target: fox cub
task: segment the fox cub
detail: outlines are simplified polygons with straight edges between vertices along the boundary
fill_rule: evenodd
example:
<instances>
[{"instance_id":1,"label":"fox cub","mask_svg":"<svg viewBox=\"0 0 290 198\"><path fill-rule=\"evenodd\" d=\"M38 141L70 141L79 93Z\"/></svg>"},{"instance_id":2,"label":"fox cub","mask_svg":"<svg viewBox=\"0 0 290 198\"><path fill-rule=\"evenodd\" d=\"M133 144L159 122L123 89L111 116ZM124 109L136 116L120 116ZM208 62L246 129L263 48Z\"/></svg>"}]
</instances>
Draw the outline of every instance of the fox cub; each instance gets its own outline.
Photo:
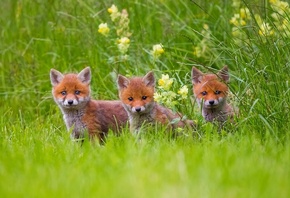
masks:
<instances>
[{"instance_id":1,"label":"fox cub","mask_svg":"<svg viewBox=\"0 0 290 198\"><path fill-rule=\"evenodd\" d=\"M232 120L234 113L232 106L227 103L227 96L229 90L227 84L229 81L228 67L224 66L217 74L205 74L201 72L201 71L194 67L192 69L192 74L193 92L195 96L197 102L202 109L202 114L206 121L213 122L213 121L224 122L229 119Z\"/></svg>"},{"instance_id":2,"label":"fox cub","mask_svg":"<svg viewBox=\"0 0 290 198\"><path fill-rule=\"evenodd\" d=\"M51 69L50 74L50 78L52 86L52 94L55 101L59 107L61 109L66 126L68 130L72 130L71 137L77 139L84 137L84 132L87 131L91 140L97 137L100 143L104 142L109 129L118 132L122 126L126 124L128 117L120 101L102 101L92 100L90 96L91 92L90 90L91 72L90 68L87 67L77 74L72 73L64 75L55 69Z\"/></svg>"},{"instance_id":3,"label":"fox cub","mask_svg":"<svg viewBox=\"0 0 290 198\"><path fill-rule=\"evenodd\" d=\"M171 110L160 105L155 102L153 97L155 89L155 78L153 72L149 72L143 77L134 77L129 79L122 75L118 75L117 84L118 84L119 94L120 99L122 102L124 107L128 114L130 126L130 131L137 134L140 130L141 126L145 123L153 123L158 122L165 125L171 125L172 128L178 127L193 126L193 121L188 120L184 121L179 121L176 123L170 123L175 119L182 118L182 114L174 113Z\"/></svg>"}]
</instances>

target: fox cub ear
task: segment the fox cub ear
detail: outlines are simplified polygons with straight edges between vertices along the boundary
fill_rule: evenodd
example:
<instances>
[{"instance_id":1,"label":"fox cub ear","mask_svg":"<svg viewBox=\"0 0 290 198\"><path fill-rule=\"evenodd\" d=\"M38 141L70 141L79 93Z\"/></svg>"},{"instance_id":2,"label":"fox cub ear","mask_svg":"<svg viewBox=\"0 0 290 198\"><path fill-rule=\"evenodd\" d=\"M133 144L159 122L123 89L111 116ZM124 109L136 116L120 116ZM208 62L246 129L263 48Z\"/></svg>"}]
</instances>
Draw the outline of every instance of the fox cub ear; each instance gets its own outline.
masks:
<instances>
[{"instance_id":1,"label":"fox cub ear","mask_svg":"<svg viewBox=\"0 0 290 198\"><path fill-rule=\"evenodd\" d=\"M223 80L226 82L229 82L229 79L228 66L224 66L218 73L218 76Z\"/></svg>"},{"instance_id":2,"label":"fox cub ear","mask_svg":"<svg viewBox=\"0 0 290 198\"><path fill-rule=\"evenodd\" d=\"M145 84L147 86L149 86L154 87L155 85L155 80L154 73L151 71L149 72L144 76L142 80Z\"/></svg>"},{"instance_id":3,"label":"fox cub ear","mask_svg":"<svg viewBox=\"0 0 290 198\"><path fill-rule=\"evenodd\" d=\"M91 71L90 67L87 67L81 71L77 76L80 81L84 83L89 84L91 80Z\"/></svg>"},{"instance_id":4,"label":"fox cub ear","mask_svg":"<svg viewBox=\"0 0 290 198\"><path fill-rule=\"evenodd\" d=\"M130 80L124 76L123 76L119 74L117 80L118 88L121 89L127 88L130 83Z\"/></svg>"},{"instance_id":5,"label":"fox cub ear","mask_svg":"<svg viewBox=\"0 0 290 198\"><path fill-rule=\"evenodd\" d=\"M50 76L51 84L54 86L58 85L63 79L63 77L64 77L62 73L54 69L51 69L50 72Z\"/></svg>"},{"instance_id":6,"label":"fox cub ear","mask_svg":"<svg viewBox=\"0 0 290 198\"><path fill-rule=\"evenodd\" d=\"M193 84L197 84L200 83L204 74L199 70L197 68L193 67L192 70L192 82Z\"/></svg>"}]
</instances>

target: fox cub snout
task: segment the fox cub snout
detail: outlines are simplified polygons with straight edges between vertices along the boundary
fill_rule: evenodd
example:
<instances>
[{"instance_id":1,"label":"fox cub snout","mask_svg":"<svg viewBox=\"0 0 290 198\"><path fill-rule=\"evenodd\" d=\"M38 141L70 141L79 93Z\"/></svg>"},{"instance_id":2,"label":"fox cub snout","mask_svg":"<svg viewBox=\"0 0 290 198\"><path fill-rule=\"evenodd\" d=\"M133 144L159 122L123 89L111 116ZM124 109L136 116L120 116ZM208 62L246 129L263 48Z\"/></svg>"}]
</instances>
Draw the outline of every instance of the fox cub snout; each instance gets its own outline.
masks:
<instances>
[{"instance_id":1,"label":"fox cub snout","mask_svg":"<svg viewBox=\"0 0 290 198\"><path fill-rule=\"evenodd\" d=\"M231 106L227 102L227 96L229 90L227 84L229 81L228 67L224 66L217 74L205 74L201 72L201 71L194 67L192 69L192 74L193 92L195 97L198 104L202 109L202 114L206 121L218 121L223 122L227 120L228 118L232 118L233 114L233 110Z\"/></svg>"},{"instance_id":2,"label":"fox cub snout","mask_svg":"<svg viewBox=\"0 0 290 198\"><path fill-rule=\"evenodd\" d=\"M122 101L124 108L128 114L130 126L130 131L133 133L138 133L141 127L145 123L153 123L158 122L164 125L171 125L172 128L179 127L192 126L193 122L188 120L184 121L179 121L178 123L172 124L171 123L172 120L178 118L182 118L182 115L178 113L174 113L169 109L157 104L154 100L155 82L155 78L153 72L149 72L143 77L139 77L127 78L124 76L118 75L117 85L118 83L119 95L121 101Z\"/></svg>"}]
</instances>

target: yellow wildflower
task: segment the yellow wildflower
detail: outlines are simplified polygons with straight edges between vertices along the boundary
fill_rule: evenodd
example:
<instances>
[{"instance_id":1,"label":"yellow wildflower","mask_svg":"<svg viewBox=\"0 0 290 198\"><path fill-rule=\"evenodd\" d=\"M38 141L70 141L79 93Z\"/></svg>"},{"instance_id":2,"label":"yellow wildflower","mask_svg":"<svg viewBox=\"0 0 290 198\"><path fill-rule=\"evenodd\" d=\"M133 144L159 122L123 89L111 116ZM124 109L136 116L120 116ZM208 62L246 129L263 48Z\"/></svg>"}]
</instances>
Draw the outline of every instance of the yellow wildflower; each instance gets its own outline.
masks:
<instances>
[{"instance_id":1,"label":"yellow wildflower","mask_svg":"<svg viewBox=\"0 0 290 198\"><path fill-rule=\"evenodd\" d=\"M108 7L108 12L111 14L117 13L118 12L118 8L113 4L109 9Z\"/></svg>"},{"instance_id":2,"label":"yellow wildflower","mask_svg":"<svg viewBox=\"0 0 290 198\"><path fill-rule=\"evenodd\" d=\"M154 58L158 58L160 56L165 52L163 48L162 44L157 44L153 46L153 50L151 51L151 55L152 54Z\"/></svg>"},{"instance_id":3,"label":"yellow wildflower","mask_svg":"<svg viewBox=\"0 0 290 198\"><path fill-rule=\"evenodd\" d=\"M153 97L154 99L157 103L161 103L162 99L162 95L157 92L155 92Z\"/></svg>"},{"instance_id":4,"label":"yellow wildflower","mask_svg":"<svg viewBox=\"0 0 290 198\"><path fill-rule=\"evenodd\" d=\"M264 22L260 25L259 34L262 36L270 36L274 34L274 32L269 24L270 23L266 23Z\"/></svg>"},{"instance_id":5,"label":"yellow wildflower","mask_svg":"<svg viewBox=\"0 0 290 198\"><path fill-rule=\"evenodd\" d=\"M246 21L244 20L240 20L240 24L241 26L245 26L246 25Z\"/></svg>"},{"instance_id":6,"label":"yellow wildflower","mask_svg":"<svg viewBox=\"0 0 290 198\"><path fill-rule=\"evenodd\" d=\"M271 0L269 1L271 5L271 6L273 9L274 10L282 16L283 15L288 12L289 12L289 4L286 2L278 0ZM287 15L288 17L288 14Z\"/></svg>"},{"instance_id":7,"label":"yellow wildflower","mask_svg":"<svg viewBox=\"0 0 290 198\"><path fill-rule=\"evenodd\" d=\"M117 7L113 4L108 10L108 11L110 14L111 19L113 22L117 20L116 19L121 17L121 13L119 12Z\"/></svg>"},{"instance_id":8,"label":"yellow wildflower","mask_svg":"<svg viewBox=\"0 0 290 198\"><path fill-rule=\"evenodd\" d=\"M173 83L173 79L169 78L169 76L167 73L166 75L162 74L162 78L160 80L159 78L158 85L161 87L159 88L163 88L165 90L169 90L171 87Z\"/></svg>"},{"instance_id":9,"label":"yellow wildflower","mask_svg":"<svg viewBox=\"0 0 290 198\"><path fill-rule=\"evenodd\" d=\"M188 89L186 85L185 85L179 89L178 93L181 97L182 99L186 99L188 94Z\"/></svg>"},{"instance_id":10,"label":"yellow wildflower","mask_svg":"<svg viewBox=\"0 0 290 198\"><path fill-rule=\"evenodd\" d=\"M107 25L107 23L101 23L99 26L98 32L105 36L107 36L110 30Z\"/></svg>"},{"instance_id":11,"label":"yellow wildflower","mask_svg":"<svg viewBox=\"0 0 290 198\"><path fill-rule=\"evenodd\" d=\"M163 104L168 107L173 108L178 104L178 100L177 102L175 99L177 95L177 94L172 91L166 91L168 92L164 92L162 93L163 97L164 101L163 99Z\"/></svg>"},{"instance_id":12,"label":"yellow wildflower","mask_svg":"<svg viewBox=\"0 0 290 198\"><path fill-rule=\"evenodd\" d=\"M248 8L241 8L240 11L240 15L241 19L250 19L251 17L250 12Z\"/></svg>"},{"instance_id":13,"label":"yellow wildflower","mask_svg":"<svg viewBox=\"0 0 290 198\"><path fill-rule=\"evenodd\" d=\"M235 15L231 18L230 23L236 26L239 26L239 21L238 21L240 17L240 15L238 14L233 14Z\"/></svg>"},{"instance_id":14,"label":"yellow wildflower","mask_svg":"<svg viewBox=\"0 0 290 198\"><path fill-rule=\"evenodd\" d=\"M118 48L121 53L124 54L127 52L130 45L130 39L127 37L123 37L117 41L118 43Z\"/></svg>"},{"instance_id":15,"label":"yellow wildflower","mask_svg":"<svg viewBox=\"0 0 290 198\"><path fill-rule=\"evenodd\" d=\"M202 53L201 47L200 46L196 46L194 47L193 48L193 52L194 56L199 57L201 57Z\"/></svg>"},{"instance_id":16,"label":"yellow wildflower","mask_svg":"<svg viewBox=\"0 0 290 198\"><path fill-rule=\"evenodd\" d=\"M122 44L129 44L130 43L130 39L127 37L123 37L117 41L119 42L117 43Z\"/></svg>"}]
</instances>

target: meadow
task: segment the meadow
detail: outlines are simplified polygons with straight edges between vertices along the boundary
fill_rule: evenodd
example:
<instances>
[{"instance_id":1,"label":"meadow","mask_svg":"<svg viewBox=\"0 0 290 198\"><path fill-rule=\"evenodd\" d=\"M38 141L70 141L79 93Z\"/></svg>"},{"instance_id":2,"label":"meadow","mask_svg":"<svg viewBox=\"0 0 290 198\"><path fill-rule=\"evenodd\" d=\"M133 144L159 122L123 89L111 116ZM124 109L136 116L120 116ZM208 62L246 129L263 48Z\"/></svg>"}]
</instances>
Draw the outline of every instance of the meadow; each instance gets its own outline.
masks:
<instances>
[{"instance_id":1,"label":"meadow","mask_svg":"<svg viewBox=\"0 0 290 198\"><path fill-rule=\"evenodd\" d=\"M0 0L0 106L1 110L0 125L0 197L162 197L290 197L290 146L289 123L290 88L289 84L290 64L290 9L287 1L271 0L259 1L237 0L187 1L155 0L138 1L134 0L123 1L87 0ZM116 80L117 74L132 76L144 75L149 71L154 71L157 80L167 73L173 80L171 91L176 94L166 98L170 101L160 101L199 123L196 130L185 130L176 138L168 138L161 126L150 127L140 142L125 128L120 136L110 133L105 146L97 146L86 140L82 146L77 142L71 140L67 131L60 111L52 99L49 75L50 69L54 68L62 72L78 72L88 65L92 70L92 98L112 100L118 99ZM239 116L235 118L235 123L228 123L221 132L214 124L205 122L193 98L191 79L191 69L193 65L205 72L216 72L225 65L229 66L231 81L229 85L231 91L230 100L239 110ZM188 94L181 100L178 90L183 86L188 87ZM165 90L160 89L156 84L157 90L160 94L165 94Z\"/></svg>"}]
</instances>

